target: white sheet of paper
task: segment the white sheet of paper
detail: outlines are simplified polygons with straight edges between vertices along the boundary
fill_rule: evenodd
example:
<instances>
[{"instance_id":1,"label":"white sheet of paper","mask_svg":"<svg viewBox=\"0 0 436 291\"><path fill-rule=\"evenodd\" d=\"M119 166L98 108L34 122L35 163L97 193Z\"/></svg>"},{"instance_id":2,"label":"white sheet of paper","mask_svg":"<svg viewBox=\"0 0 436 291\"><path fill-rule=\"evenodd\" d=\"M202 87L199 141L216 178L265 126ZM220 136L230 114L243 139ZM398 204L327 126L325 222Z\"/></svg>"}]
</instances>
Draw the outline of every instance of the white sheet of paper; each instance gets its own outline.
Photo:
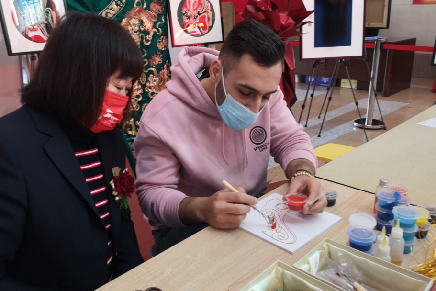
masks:
<instances>
[{"instance_id":1,"label":"white sheet of paper","mask_svg":"<svg viewBox=\"0 0 436 291\"><path fill-rule=\"evenodd\" d=\"M277 223L275 228L258 212L253 209L248 213L246 218L239 227L244 230L285 250L294 253L342 219L342 217L326 212L311 215L307 215L297 212L292 212L289 208L287 202L282 200L282 195L275 193L262 200L260 200L256 206L261 212L273 218Z\"/></svg>"},{"instance_id":2,"label":"white sheet of paper","mask_svg":"<svg viewBox=\"0 0 436 291\"><path fill-rule=\"evenodd\" d=\"M436 118L431 118L433 119L426 120L422 122L416 123L418 124L430 127L436 128Z\"/></svg>"}]
</instances>

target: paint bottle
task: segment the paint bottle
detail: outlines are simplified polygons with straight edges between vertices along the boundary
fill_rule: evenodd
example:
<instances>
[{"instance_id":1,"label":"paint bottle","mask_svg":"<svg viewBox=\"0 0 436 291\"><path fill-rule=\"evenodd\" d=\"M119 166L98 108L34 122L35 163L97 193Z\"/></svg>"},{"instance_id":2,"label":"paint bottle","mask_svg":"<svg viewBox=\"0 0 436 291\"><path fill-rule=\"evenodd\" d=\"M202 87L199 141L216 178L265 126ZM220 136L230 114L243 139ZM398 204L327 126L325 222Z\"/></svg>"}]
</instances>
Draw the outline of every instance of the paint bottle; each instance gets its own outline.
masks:
<instances>
[{"instance_id":1,"label":"paint bottle","mask_svg":"<svg viewBox=\"0 0 436 291\"><path fill-rule=\"evenodd\" d=\"M379 191L385 188L389 188L389 180L387 179L380 179L379 185L377 186L375 190L375 194ZM378 198L377 195L375 195L375 200L374 206L373 213L376 213L377 211L375 207L376 203L378 202Z\"/></svg>"},{"instance_id":2,"label":"paint bottle","mask_svg":"<svg viewBox=\"0 0 436 291\"><path fill-rule=\"evenodd\" d=\"M400 220L397 220L396 225L392 230L390 240L390 244L391 250L390 254L391 258L391 263L400 266L402 265L403 258L404 246L405 242L403 238L403 229L400 228Z\"/></svg>"},{"instance_id":3,"label":"paint bottle","mask_svg":"<svg viewBox=\"0 0 436 291\"><path fill-rule=\"evenodd\" d=\"M384 239L386 238L387 242L388 245L389 243L389 237L386 236L386 228L384 225L383 227L380 235L377 236L377 240L376 242L374 252L375 250L374 256L377 256L378 246L382 244Z\"/></svg>"},{"instance_id":4,"label":"paint bottle","mask_svg":"<svg viewBox=\"0 0 436 291\"><path fill-rule=\"evenodd\" d=\"M376 256L377 257L388 262L391 262L390 252L390 248L386 241L386 238L388 237L385 236L381 245L379 245L377 249Z\"/></svg>"}]
</instances>

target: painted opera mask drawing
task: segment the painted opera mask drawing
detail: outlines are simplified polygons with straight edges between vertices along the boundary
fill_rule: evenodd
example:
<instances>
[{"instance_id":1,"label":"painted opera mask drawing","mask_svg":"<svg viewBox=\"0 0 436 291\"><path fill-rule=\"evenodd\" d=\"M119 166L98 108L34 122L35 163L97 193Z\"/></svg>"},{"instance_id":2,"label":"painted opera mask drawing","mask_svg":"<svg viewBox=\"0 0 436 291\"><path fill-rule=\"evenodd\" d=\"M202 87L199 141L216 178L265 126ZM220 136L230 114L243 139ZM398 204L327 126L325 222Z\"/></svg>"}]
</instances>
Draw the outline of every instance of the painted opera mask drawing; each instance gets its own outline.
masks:
<instances>
[{"instance_id":1,"label":"painted opera mask drawing","mask_svg":"<svg viewBox=\"0 0 436 291\"><path fill-rule=\"evenodd\" d=\"M55 3L51 0L11 0L11 9L12 19L19 32L26 38L37 43L45 43L47 40L49 35L54 28L59 17L56 12L56 8Z\"/></svg>"},{"instance_id":2,"label":"painted opera mask drawing","mask_svg":"<svg viewBox=\"0 0 436 291\"><path fill-rule=\"evenodd\" d=\"M293 244L297 241L297 237L294 233L285 222L285 218L291 211L288 206L286 202L277 203L279 199L271 199L261 208L261 212L270 217L273 223L272 224L265 218L268 225L268 229L262 232L266 235L270 237L279 242L286 244Z\"/></svg>"},{"instance_id":3,"label":"painted opera mask drawing","mask_svg":"<svg viewBox=\"0 0 436 291\"><path fill-rule=\"evenodd\" d=\"M199 37L209 33L213 26L214 21L215 17L213 8L212 3L208 0L182 0L179 5L178 13L178 17L179 23L185 33L189 34L195 37Z\"/></svg>"}]
</instances>

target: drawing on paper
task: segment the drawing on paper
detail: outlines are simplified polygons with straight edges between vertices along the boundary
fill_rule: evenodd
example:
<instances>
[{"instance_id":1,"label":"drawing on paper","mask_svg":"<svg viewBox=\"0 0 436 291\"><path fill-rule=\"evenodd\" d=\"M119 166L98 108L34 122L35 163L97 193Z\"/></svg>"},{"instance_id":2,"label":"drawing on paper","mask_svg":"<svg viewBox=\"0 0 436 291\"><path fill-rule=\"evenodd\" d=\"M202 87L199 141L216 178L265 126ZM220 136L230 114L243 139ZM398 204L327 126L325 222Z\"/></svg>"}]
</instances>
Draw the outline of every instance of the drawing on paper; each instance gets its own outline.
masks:
<instances>
[{"instance_id":1,"label":"drawing on paper","mask_svg":"<svg viewBox=\"0 0 436 291\"><path fill-rule=\"evenodd\" d=\"M275 240L281 243L288 244L293 244L297 242L297 237L293 231L285 223L285 216L292 212L291 211L285 202L276 198L267 201L265 205L261 208L261 212L270 217L273 223L272 225L265 217L265 219L268 225L268 229L262 232L265 234Z\"/></svg>"}]
</instances>

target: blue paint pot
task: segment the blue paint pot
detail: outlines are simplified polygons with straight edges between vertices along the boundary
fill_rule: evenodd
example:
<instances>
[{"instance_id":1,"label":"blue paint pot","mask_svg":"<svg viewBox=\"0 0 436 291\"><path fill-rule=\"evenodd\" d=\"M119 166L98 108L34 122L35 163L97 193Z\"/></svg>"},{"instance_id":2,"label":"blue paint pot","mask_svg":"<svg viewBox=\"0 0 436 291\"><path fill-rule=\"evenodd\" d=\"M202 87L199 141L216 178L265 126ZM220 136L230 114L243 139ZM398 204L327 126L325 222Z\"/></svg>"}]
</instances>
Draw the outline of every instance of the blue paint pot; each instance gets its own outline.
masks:
<instances>
[{"instance_id":1,"label":"blue paint pot","mask_svg":"<svg viewBox=\"0 0 436 291\"><path fill-rule=\"evenodd\" d=\"M389 221L382 220L378 217L376 217L377 224L376 227L377 230L382 231L383 226L385 226L386 230L386 234L390 234L392 229L392 221L394 220L387 220Z\"/></svg>"},{"instance_id":2,"label":"blue paint pot","mask_svg":"<svg viewBox=\"0 0 436 291\"><path fill-rule=\"evenodd\" d=\"M416 223L414 228L403 229L403 238L405 242L409 242L413 241L414 238L416 233L419 229Z\"/></svg>"},{"instance_id":3,"label":"blue paint pot","mask_svg":"<svg viewBox=\"0 0 436 291\"><path fill-rule=\"evenodd\" d=\"M393 219L394 217L392 211L393 210L383 208L378 204L380 203L376 203L375 207L377 211L377 216L380 220L385 221L389 221Z\"/></svg>"},{"instance_id":4,"label":"blue paint pot","mask_svg":"<svg viewBox=\"0 0 436 291\"><path fill-rule=\"evenodd\" d=\"M401 206L397 206L393 208L393 212L395 222L396 221L400 218L400 226L403 230L406 229L414 229L416 224L417 219L421 216L420 215L419 211L412 207L403 205Z\"/></svg>"},{"instance_id":5,"label":"blue paint pot","mask_svg":"<svg viewBox=\"0 0 436 291\"><path fill-rule=\"evenodd\" d=\"M361 226L352 226L348 229L347 233L349 237L349 243L350 247L354 248L361 251L366 252L370 251L373 244L376 239L376 236L373 230L367 227Z\"/></svg>"},{"instance_id":6,"label":"blue paint pot","mask_svg":"<svg viewBox=\"0 0 436 291\"><path fill-rule=\"evenodd\" d=\"M411 253L413 247L417 241L417 240L415 237L413 240L409 242L405 242L404 248L404 252L402 253L407 254Z\"/></svg>"},{"instance_id":7,"label":"blue paint pot","mask_svg":"<svg viewBox=\"0 0 436 291\"><path fill-rule=\"evenodd\" d=\"M399 193L395 191L388 189L383 189L379 191L376 194L378 198L378 203L380 207L391 210L394 208L392 207L398 206L400 201L402 200L402 195Z\"/></svg>"}]
</instances>

